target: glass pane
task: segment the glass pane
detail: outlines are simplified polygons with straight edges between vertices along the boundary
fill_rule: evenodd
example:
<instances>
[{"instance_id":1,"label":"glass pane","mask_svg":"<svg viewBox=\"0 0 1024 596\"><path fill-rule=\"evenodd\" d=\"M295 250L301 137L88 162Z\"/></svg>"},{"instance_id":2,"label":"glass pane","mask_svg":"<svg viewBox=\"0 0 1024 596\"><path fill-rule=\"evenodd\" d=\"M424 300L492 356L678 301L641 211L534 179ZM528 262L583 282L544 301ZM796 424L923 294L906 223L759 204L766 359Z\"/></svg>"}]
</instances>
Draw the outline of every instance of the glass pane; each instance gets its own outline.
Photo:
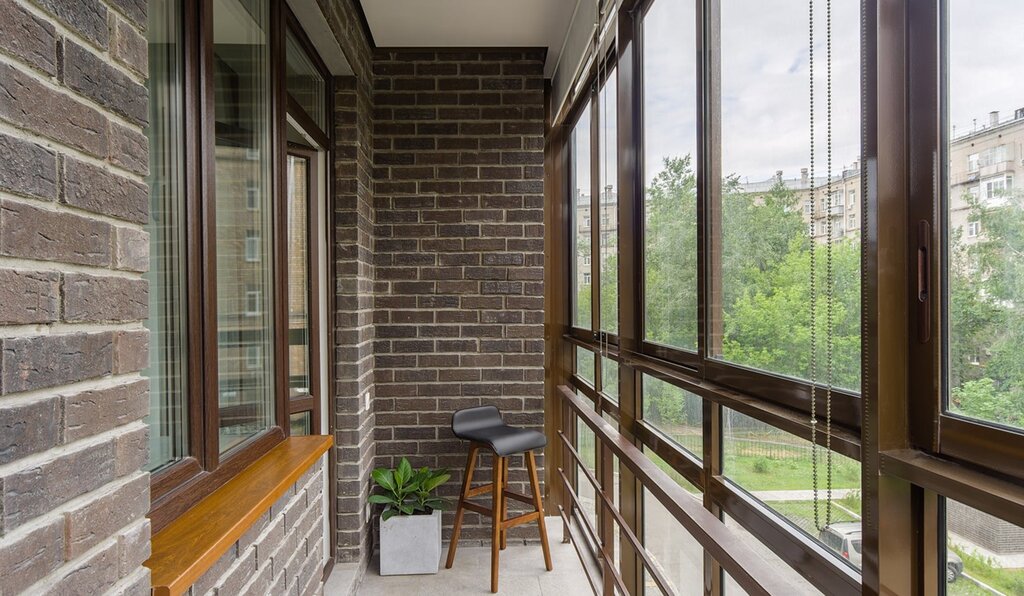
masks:
<instances>
[{"instance_id":1,"label":"glass pane","mask_svg":"<svg viewBox=\"0 0 1024 596\"><path fill-rule=\"evenodd\" d=\"M643 419L657 428L698 459L703 457L703 429L702 425L703 411L702 399L698 396L655 378L644 375L643 380Z\"/></svg>"},{"instance_id":2,"label":"glass pane","mask_svg":"<svg viewBox=\"0 0 1024 596\"><path fill-rule=\"evenodd\" d=\"M814 163L811 169L808 94L809 69L807 3L779 3L767 11L759 0L723 0L721 10L721 94L722 126L721 253L711 259L720 262L722 337L709 345L713 355L734 363L801 379L811 378L811 248L815 249L817 360L816 381L856 391L860 386L860 229L844 227L850 213L857 214L860 203L849 204L843 199L860 188L860 2L834 2L832 44L838 49L833 57L831 103L833 121L831 170L827 162L826 87L824 2L816 9ZM833 273L834 309L827 309L826 284L829 259ZM834 336L831 368L827 363L825 337ZM830 260L826 246L829 230L833 240Z\"/></svg>"},{"instance_id":3,"label":"glass pane","mask_svg":"<svg viewBox=\"0 0 1024 596\"><path fill-rule=\"evenodd\" d=\"M145 325L150 331L149 364L142 374L150 379L150 413L146 420L150 427L149 441L150 451L149 470L154 470L183 457L187 452L187 351L186 208L184 183L183 96L183 32L181 0L154 0L150 5L148 34L150 110L149 124L146 131L149 142L149 160L150 218L147 230L150 236L150 267L145 277L149 284L149 318Z\"/></svg>"},{"instance_id":4,"label":"glass pane","mask_svg":"<svg viewBox=\"0 0 1024 596\"><path fill-rule=\"evenodd\" d=\"M311 434L312 418L312 414L309 410L302 412L294 413L290 415L290 434L293 436L305 436Z\"/></svg>"},{"instance_id":5,"label":"glass pane","mask_svg":"<svg viewBox=\"0 0 1024 596\"><path fill-rule=\"evenodd\" d=\"M945 564L946 594L960 596L998 594L1024 594L1024 528L1003 520L950 499L946 499L946 559Z\"/></svg>"},{"instance_id":6,"label":"glass pane","mask_svg":"<svg viewBox=\"0 0 1024 596\"><path fill-rule=\"evenodd\" d=\"M575 240L574 287L576 295L573 302L574 310L574 325L584 329L592 329L592 286L591 213L591 116L589 104L582 113L572 133L571 157L573 162L571 167L572 185L572 213L576 235Z\"/></svg>"},{"instance_id":7,"label":"glass pane","mask_svg":"<svg viewBox=\"0 0 1024 596\"><path fill-rule=\"evenodd\" d=\"M1013 71L1016 65L1003 59L1024 52L1024 42L1017 25L1024 16L1024 5L986 0L972 3L948 2L948 141L946 160L948 171L947 207L948 261L948 409L953 413L1019 429L1024 428L1024 288L1024 261L1019 256L1024 247L1024 198L1013 178L1024 154L1024 79L998 74ZM1001 18L990 18L996 9Z\"/></svg>"},{"instance_id":8,"label":"glass pane","mask_svg":"<svg viewBox=\"0 0 1024 596\"><path fill-rule=\"evenodd\" d=\"M577 375L591 383L591 385L596 385L595 362L596 357L594 353L580 347L576 347L576 369Z\"/></svg>"},{"instance_id":9,"label":"glass pane","mask_svg":"<svg viewBox=\"0 0 1024 596\"><path fill-rule=\"evenodd\" d=\"M618 333L618 280L617 257L618 232L617 225L617 179L616 88L616 72L613 68L600 92L599 101L599 113L600 211L600 219L599 223L601 282L600 294L601 308L601 329L614 333Z\"/></svg>"},{"instance_id":10,"label":"glass pane","mask_svg":"<svg viewBox=\"0 0 1024 596\"><path fill-rule=\"evenodd\" d=\"M324 79L303 47L289 28L286 33L286 89L290 97L294 98L303 109L323 131L327 132L326 117L326 88Z\"/></svg>"},{"instance_id":11,"label":"glass pane","mask_svg":"<svg viewBox=\"0 0 1024 596\"><path fill-rule=\"evenodd\" d=\"M749 546L782 577L787 581L794 595L816 595L823 594L795 570L773 552L771 548L760 541L740 524L724 513L723 520L727 528L742 537L745 543ZM724 586L723 593L733 596L739 594L747 594L728 573L723 573L724 579Z\"/></svg>"},{"instance_id":12,"label":"glass pane","mask_svg":"<svg viewBox=\"0 0 1024 596\"><path fill-rule=\"evenodd\" d=\"M617 362L602 356L601 359L602 364L601 368L602 372L602 392L614 401L618 401L619 393L619 368Z\"/></svg>"},{"instance_id":13,"label":"glass pane","mask_svg":"<svg viewBox=\"0 0 1024 596\"><path fill-rule=\"evenodd\" d=\"M576 449L586 467L596 479L596 438L592 430L583 422L577 420L577 436ZM580 467L577 474L577 492L583 511L590 519L594 529L598 530L596 513L597 509L596 500L596 494L593 486Z\"/></svg>"},{"instance_id":14,"label":"glass pane","mask_svg":"<svg viewBox=\"0 0 1024 596\"><path fill-rule=\"evenodd\" d=\"M644 198L644 292L645 338L650 341L695 351L697 347L697 204L695 171L696 145L696 104L695 3L691 0L658 0L652 4L643 21L643 50L644 72L643 82Z\"/></svg>"},{"instance_id":15,"label":"glass pane","mask_svg":"<svg viewBox=\"0 0 1024 596\"><path fill-rule=\"evenodd\" d=\"M658 500L645 490L643 494L643 543L661 569L663 573L681 596L703 596L703 550L699 544L679 523ZM702 498L700 490L686 480L653 452L646 448L644 453L699 502ZM653 579L645 572L644 594L661 594Z\"/></svg>"},{"instance_id":16,"label":"glass pane","mask_svg":"<svg viewBox=\"0 0 1024 596\"><path fill-rule=\"evenodd\" d=\"M310 166L309 158L289 155L287 161L288 208L287 237L288 323L288 346L289 390L291 398L310 394L310 322L309 317L310 295L309 273L310 267L308 250L309 242Z\"/></svg>"},{"instance_id":17,"label":"glass pane","mask_svg":"<svg viewBox=\"0 0 1024 596\"><path fill-rule=\"evenodd\" d=\"M274 423L274 406L272 244L271 132L268 27L269 10L266 1L214 0L213 47L214 52L216 224L217 259L216 268L219 402L220 410L220 451L225 452Z\"/></svg>"},{"instance_id":18,"label":"glass pane","mask_svg":"<svg viewBox=\"0 0 1024 596\"><path fill-rule=\"evenodd\" d=\"M838 558L843 558L858 569L861 563L860 552L846 548L848 541L859 540L861 532L861 470L859 462L836 453L832 454L832 501L830 507L827 497L828 465L824 448L818 449L818 490L817 517L814 496L815 483L810 440L801 438L729 409L723 409L723 471L726 477L790 521L793 525L833 550Z\"/></svg>"}]
</instances>

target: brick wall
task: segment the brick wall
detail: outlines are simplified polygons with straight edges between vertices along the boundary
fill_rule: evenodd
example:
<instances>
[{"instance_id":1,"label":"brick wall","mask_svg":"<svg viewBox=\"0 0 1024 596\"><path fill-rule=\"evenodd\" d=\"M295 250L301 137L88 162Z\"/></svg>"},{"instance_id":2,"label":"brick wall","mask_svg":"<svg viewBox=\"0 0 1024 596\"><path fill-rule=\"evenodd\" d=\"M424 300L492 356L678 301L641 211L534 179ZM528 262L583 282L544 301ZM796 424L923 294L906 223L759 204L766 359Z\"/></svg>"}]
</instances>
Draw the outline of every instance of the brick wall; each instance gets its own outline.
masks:
<instances>
[{"instance_id":1,"label":"brick wall","mask_svg":"<svg viewBox=\"0 0 1024 596\"><path fill-rule=\"evenodd\" d=\"M322 593L322 577L326 556L323 546L323 457L265 512L246 533L188 589L189 596L251 594L296 594L302 596Z\"/></svg>"},{"instance_id":2,"label":"brick wall","mask_svg":"<svg viewBox=\"0 0 1024 596\"><path fill-rule=\"evenodd\" d=\"M0 564L2 593L149 593L149 573L141 564L149 555L149 476L141 471L148 455L147 430L141 419L148 411L148 384L138 373L146 365L148 288L141 275L148 267L148 193L145 182L149 154L142 130L147 118L146 0L0 0Z\"/></svg>"},{"instance_id":3,"label":"brick wall","mask_svg":"<svg viewBox=\"0 0 1024 596\"><path fill-rule=\"evenodd\" d=\"M449 495L457 494L467 447L452 436L449 426L453 410L487 403L499 406L508 422L543 431L543 138L544 132L543 51L377 50L374 56L374 166L375 214L374 274L376 465L392 466L404 455L415 465L447 467L456 472L446 489ZM464 538L489 538L489 525L481 526L477 515L469 513ZM513 460L512 483L523 492L527 478L521 457ZM536 539L536 527L523 526L513 532ZM445 519L448 532L452 520L449 512Z\"/></svg>"},{"instance_id":4,"label":"brick wall","mask_svg":"<svg viewBox=\"0 0 1024 596\"><path fill-rule=\"evenodd\" d=\"M947 528L949 532L967 540L997 555L1017 555L1024 551L1024 528L965 505L950 499L946 501L947 513Z\"/></svg>"},{"instance_id":5,"label":"brick wall","mask_svg":"<svg viewBox=\"0 0 1024 596\"><path fill-rule=\"evenodd\" d=\"M337 492L337 560L365 565L369 558L370 536L365 521L370 474L374 454L373 431L375 422L372 408L367 408L367 398L373 399L373 252L372 147L372 73L370 47L353 1L331 2L320 0L320 4L355 76L335 78L335 119L333 232L335 241L335 301L333 347L335 358L335 440Z\"/></svg>"}]
</instances>

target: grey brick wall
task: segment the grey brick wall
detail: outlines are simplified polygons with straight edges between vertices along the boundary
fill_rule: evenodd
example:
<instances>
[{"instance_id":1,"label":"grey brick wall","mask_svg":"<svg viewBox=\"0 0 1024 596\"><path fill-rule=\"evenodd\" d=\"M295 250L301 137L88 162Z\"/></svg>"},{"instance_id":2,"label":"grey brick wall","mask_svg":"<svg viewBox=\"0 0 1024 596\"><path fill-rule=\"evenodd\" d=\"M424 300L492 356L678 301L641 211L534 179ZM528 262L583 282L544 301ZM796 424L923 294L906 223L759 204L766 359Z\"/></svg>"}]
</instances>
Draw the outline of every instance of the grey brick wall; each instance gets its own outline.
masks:
<instances>
[{"instance_id":1,"label":"grey brick wall","mask_svg":"<svg viewBox=\"0 0 1024 596\"><path fill-rule=\"evenodd\" d=\"M337 492L337 557L339 561L366 564L371 543L365 520L370 473L374 455L373 429L375 422L372 408L367 408L367 400L373 401L373 248L372 145L372 63L369 44L353 0L334 1L318 0L355 76L335 78L334 212L333 219L336 277L333 281L336 301L333 315L335 368L332 372L335 384L335 441Z\"/></svg>"},{"instance_id":2,"label":"grey brick wall","mask_svg":"<svg viewBox=\"0 0 1024 596\"><path fill-rule=\"evenodd\" d=\"M189 588L188 596L219 595L251 595L255 596L292 594L303 596L323 594L322 576L326 558L322 541L324 516L322 492L323 488L324 458L316 462L240 539Z\"/></svg>"},{"instance_id":3,"label":"grey brick wall","mask_svg":"<svg viewBox=\"0 0 1024 596\"><path fill-rule=\"evenodd\" d=\"M0 570L4 571L0 594L149 593L149 573L141 564L149 556L149 475L140 471L148 456L147 428L141 421L148 409L148 384L138 373L146 363L148 288L141 275L148 267L147 145L142 130L147 118L145 1L57 0L0 0Z\"/></svg>"},{"instance_id":4,"label":"grey brick wall","mask_svg":"<svg viewBox=\"0 0 1024 596\"><path fill-rule=\"evenodd\" d=\"M543 431L543 140L544 130L543 51L383 50L374 54L374 169L375 211L374 278L376 465L392 466L404 455L415 465L446 467L456 471L446 493L457 494L467 447L450 434L450 413L464 407L490 403L500 407L508 422ZM477 514L467 514L465 539L489 538L489 524L482 526ZM527 478L521 457L512 461L511 482L524 492ZM516 527L512 534L537 539L536 527ZM444 519L449 532L452 519L449 512Z\"/></svg>"}]
</instances>

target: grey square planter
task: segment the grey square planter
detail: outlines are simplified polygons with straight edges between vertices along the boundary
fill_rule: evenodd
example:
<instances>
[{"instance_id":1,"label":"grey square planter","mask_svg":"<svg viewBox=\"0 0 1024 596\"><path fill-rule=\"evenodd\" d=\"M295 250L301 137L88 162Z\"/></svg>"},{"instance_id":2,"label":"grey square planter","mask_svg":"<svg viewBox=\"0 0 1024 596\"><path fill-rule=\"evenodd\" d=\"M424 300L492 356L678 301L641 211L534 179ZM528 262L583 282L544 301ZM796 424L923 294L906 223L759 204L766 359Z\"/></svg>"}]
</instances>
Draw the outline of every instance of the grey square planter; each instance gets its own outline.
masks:
<instances>
[{"instance_id":1,"label":"grey square planter","mask_svg":"<svg viewBox=\"0 0 1024 596\"><path fill-rule=\"evenodd\" d=\"M436 510L430 515L418 515L408 516L396 515L380 523L380 575L390 575L434 574L438 572L441 553L441 532L442 524L441 511Z\"/></svg>"}]
</instances>

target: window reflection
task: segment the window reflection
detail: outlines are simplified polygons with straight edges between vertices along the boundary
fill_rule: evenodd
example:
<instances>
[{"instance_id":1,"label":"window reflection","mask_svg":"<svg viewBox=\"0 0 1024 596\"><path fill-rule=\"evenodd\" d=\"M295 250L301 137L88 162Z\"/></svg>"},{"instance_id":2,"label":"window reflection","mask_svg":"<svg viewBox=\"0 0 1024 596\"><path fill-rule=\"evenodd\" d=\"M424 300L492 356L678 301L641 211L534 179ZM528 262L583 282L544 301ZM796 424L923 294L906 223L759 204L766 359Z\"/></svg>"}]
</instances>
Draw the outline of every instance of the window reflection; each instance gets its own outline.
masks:
<instances>
[{"instance_id":1,"label":"window reflection","mask_svg":"<svg viewBox=\"0 0 1024 596\"><path fill-rule=\"evenodd\" d=\"M220 452L224 452L274 424L274 404L272 246L272 190L270 173L271 147L271 93L268 33L269 15L267 1L214 0L213 8L213 42L215 134L214 159L215 164L216 268L219 406L220 410Z\"/></svg>"},{"instance_id":2,"label":"window reflection","mask_svg":"<svg viewBox=\"0 0 1024 596\"><path fill-rule=\"evenodd\" d=\"M184 110L182 90L184 82L182 5L178 0L153 0L149 6L149 66L150 116L146 133L149 140L149 160L150 219L147 229L150 236L150 267L145 277L149 285L149 317L145 323L149 331L149 364L142 374L150 379L149 439L150 447L149 469L154 470L183 457L187 451L188 386L187 367L188 363L186 249L186 201L184 175Z\"/></svg>"},{"instance_id":3,"label":"window reflection","mask_svg":"<svg viewBox=\"0 0 1024 596\"><path fill-rule=\"evenodd\" d=\"M574 325L584 329L592 329L592 303L591 274L592 268L591 231L593 224L591 213L591 112L589 105L583 110L572 132L571 145L571 154L572 162L570 175L572 200L571 204L573 223L575 256L573 269L575 298L573 302L574 312Z\"/></svg>"}]
</instances>

